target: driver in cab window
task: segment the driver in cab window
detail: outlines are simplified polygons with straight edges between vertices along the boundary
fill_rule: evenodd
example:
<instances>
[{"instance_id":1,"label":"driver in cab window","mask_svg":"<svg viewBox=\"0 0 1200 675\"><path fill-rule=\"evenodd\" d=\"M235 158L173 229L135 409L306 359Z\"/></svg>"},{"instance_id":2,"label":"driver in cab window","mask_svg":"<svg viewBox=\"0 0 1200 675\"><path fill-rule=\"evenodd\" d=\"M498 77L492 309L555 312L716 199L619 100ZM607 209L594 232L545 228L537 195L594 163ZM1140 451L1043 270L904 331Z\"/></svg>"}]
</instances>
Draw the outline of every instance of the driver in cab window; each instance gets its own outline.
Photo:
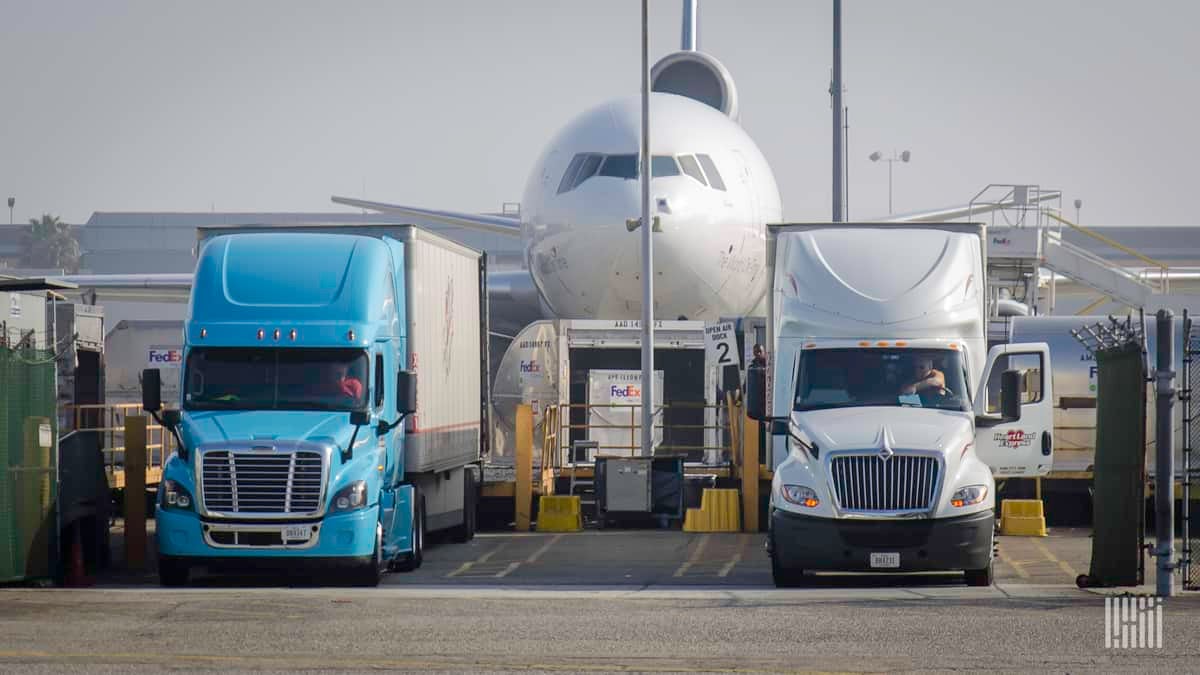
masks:
<instances>
[{"instance_id":1,"label":"driver in cab window","mask_svg":"<svg viewBox=\"0 0 1200 675\"><path fill-rule=\"evenodd\" d=\"M344 397L356 401L362 400L364 389L363 379L357 373L351 372L350 364L345 362L335 362L331 364L330 385L334 396Z\"/></svg>"},{"instance_id":2,"label":"driver in cab window","mask_svg":"<svg viewBox=\"0 0 1200 675\"><path fill-rule=\"evenodd\" d=\"M933 359L927 356L918 356L913 362L913 375L911 380L901 387L899 393L903 395L921 394L930 395L945 395L945 376L943 372L934 368Z\"/></svg>"}]
</instances>

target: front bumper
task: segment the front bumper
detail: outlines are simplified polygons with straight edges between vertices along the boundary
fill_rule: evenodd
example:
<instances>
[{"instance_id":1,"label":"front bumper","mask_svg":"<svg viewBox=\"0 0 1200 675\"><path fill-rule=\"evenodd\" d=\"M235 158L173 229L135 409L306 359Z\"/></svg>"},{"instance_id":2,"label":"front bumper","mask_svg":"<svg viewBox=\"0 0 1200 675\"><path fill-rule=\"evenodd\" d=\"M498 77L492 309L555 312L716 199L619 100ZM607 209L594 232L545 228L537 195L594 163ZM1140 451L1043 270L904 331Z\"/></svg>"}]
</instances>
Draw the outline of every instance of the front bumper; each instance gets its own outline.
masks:
<instances>
[{"instance_id":1,"label":"front bumper","mask_svg":"<svg viewBox=\"0 0 1200 675\"><path fill-rule=\"evenodd\" d=\"M786 569L889 572L971 570L987 568L992 555L994 516L991 510L956 518L897 520L870 520L817 518L775 509L771 514L769 545L779 565ZM870 553L900 553L900 568L872 568L870 562Z\"/></svg>"},{"instance_id":2,"label":"front bumper","mask_svg":"<svg viewBox=\"0 0 1200 675\"><path fill-rule=\"evenodd\" d=\"M286 547L262 546L213 546L205 535L205 527L236 528L236 524L225 520L206 522L194 513L161 508L156 513L156 536L159 555L174 558L190 558L210 560L287 559L353 559L370 558L374 554L376 527L379 518L377 506L356 511L329 515L318 521L308 521L318 526L315 544ZM253 524L246 524L245 530L261 529L263 521L257 521ZM288 523L281 522L270 526L277 531Z\"/></svg>"}]
</instances>

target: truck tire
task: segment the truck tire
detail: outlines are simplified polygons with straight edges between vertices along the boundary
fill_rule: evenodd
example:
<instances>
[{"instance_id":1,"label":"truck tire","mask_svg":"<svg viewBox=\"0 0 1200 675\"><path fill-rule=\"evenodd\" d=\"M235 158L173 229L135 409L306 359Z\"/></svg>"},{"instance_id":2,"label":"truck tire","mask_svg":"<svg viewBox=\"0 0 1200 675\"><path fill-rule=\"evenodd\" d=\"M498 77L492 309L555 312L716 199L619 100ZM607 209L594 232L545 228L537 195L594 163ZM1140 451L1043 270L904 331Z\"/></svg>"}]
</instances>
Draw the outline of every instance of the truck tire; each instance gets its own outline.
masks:
<instances>
[{"instance_id":1,"label":"truck tire","mask_svg":"<svg viewBox=\"0 0 1200 675\"><path fill-rule=\"evenodd\" d=\"M463 523L451 529L450 534L452 541L459 543L465 543L474 538L476 531L478 498L477 497L475 476L468 466L464 471Z\"/></svg>"},{"instance_id":2,"label":"truck tire","mask_svg":"<svg viewBox=\"0 0 1200 675\"><path fill-rule=\"evenodd\" d=\"M158 575L161 586L174 588L186 586L189 580L190 572L189 566L181 560L172 557L164 556L160 556L158 560Z\"/></svg>"},{"instance_id":3,"label":"truck tire","mask_svg":"<svg viewBox=\"0 0 1200 675\"><path fill-rule=\"evenodd\" d=\"M382 555L382 524L377 523L375 542L373 553L370 560L356 569L353 575L353 585L364 587L376 587L381 582L385 567Z\"/></svg>"},{"instance_id":4,"label":"truck tire","mask_svg":"<svg viewBox=\"0 0 1200 675\"><path fill-rule=\"evenodd\" d=\"M785 567L778 559L778 548L772 543L770 555L771 563L772 578L774 583L777 588L795 588L803 586L805 579L802 569Z\"/></svg>"},{"instance_id":5,"label":"truck tire","mask_svg":"<svg viewBox=\"0 0 1200 675\"><path fill-rule=\"evenodd\" d=\"M968 586L977 587L983 587L992 586L994 579L994 562L990 560L985 568L973 570L965 570L964 573L965 580Z\"/></svg>"},{"instance_id":6,"label":"truck tire","mask_svg":"<svg viewBox=\"0 0 1200 675\"><path fill-rule=\"evenodd\" d=\"M424 498L418 487L413 485L414 499L416 506L416 513L411 525L410 538L413 543L413 549L410 553L402 554L392 565L392 569L401 572L412 572L419 568L423 561L423 552L425 537L425 509Z\"/></svg>"}]
</instances>

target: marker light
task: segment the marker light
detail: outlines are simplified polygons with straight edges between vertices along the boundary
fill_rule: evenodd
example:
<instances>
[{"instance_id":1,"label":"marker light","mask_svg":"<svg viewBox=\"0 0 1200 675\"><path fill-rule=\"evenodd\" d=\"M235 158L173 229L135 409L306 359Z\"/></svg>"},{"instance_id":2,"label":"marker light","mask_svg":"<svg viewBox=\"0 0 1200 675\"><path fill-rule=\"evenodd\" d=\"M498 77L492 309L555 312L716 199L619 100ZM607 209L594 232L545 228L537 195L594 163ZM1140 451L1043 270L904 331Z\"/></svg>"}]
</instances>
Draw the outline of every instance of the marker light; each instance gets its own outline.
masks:
<instances>
[{"instance_id":1,"label":"marker light","mask_svg":"<svg viewBox=\"0 0 1200 675\"><path fill-rule=\"evenodd\" d=\"M264 339L265 333L264 329L259 328L257 332L257 339L262 340Z\"/></svg>"},{"instance_id":2,"label":"marker light","mask_svg":"<svg viewBox=\"0 0 1200 675\"><path fill-rule=\"evenodd\" d=\"M280 329L276 328L273 333L273 339L277 341L281 338L281 333Z\"/></svg>"},{"instance_id":3,"label":"marker light","mask_svg":"<svg viewBox=\"0 0 1200 675\"><path fill-rule=\"evenodd\" d=\"M819 500L815 491L805 486L795 485L783 485L781 488L781 493L785 500L791 503L809 508L813 508L819 505Z\"/></svg>"},{"instance_id":4,"label":"marker light","mask_svg":"<svg viewBox=\"0 0 1200 675\"><path fill-rule=\"evenodd\" d=\"M987 487L984 485L973 485L958 489L953 495L951 499L951 505L955 507L962 507L981 503L987 497Z\"/></svg>"},{"instance_id":5,"label":"marker light","mask_svg":"<svg viewBox=\"0 0 1200 675\"><path fill-rule=\"evenodd\" d=\"M289 337L291 341L295 341L297 337L297 333L296 329L291 329L289 333Z\"/></svg>"},{"instance_id":6,"label":"marker light","mask_svg":"<svg viewBox=\"0 0 1200 675\"><path fill-rule=\"evenodd\" d=\"M355 333L353 329L352 329L348 331L347 335L347 339L352 342L355 340Z\"/></svg>"},{"instance_id":7,"label":"marker light","mask_svg":"<svg viewBox=\"0 0 1200 675\"><path fill-rule=\"evenodd\" d=\"M207 329L205 328L201 328L200 333L200 338L203 339L207 337Z\"/></svg>"}]
</instances>

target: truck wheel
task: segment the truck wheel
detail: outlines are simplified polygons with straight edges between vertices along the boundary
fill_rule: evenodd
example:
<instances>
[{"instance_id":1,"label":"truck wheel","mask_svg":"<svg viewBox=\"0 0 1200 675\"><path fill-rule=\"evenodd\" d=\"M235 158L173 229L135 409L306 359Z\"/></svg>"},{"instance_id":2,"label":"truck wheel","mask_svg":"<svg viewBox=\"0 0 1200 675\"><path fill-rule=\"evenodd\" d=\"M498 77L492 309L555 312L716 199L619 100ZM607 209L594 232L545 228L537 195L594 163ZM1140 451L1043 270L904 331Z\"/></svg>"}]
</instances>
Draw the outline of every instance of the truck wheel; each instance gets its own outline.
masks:
<instances>
[{"instance_id":1,"label":"truck wheel","mask_svg":"<svg viewBox=\"0 0 1200 675\"><path fill-rule=\"evenodd\" d=\"M160 585L164 587L182 587L187 585L190 574L189 566L185 563L175 558L164 556L160 556L158 560L158 572Z\"/></svg>"},{"instance_id":2,"label":"truck wheel","mask_svg":"<svg viewBox=\"0 0 1200 675\"><path fill-rule=\"evenodd\" d=\"M785 567L779 560L778 548L772 544L770 555L772 576L774 584L778 588L796 588L804 585L804 577L802 569Z\"/></svg>"},{"instance_id":3,"label":"truck wheel","mask_svg":"<svg viewBox=\"0 0 1200 675\"><path fill-rule=\"evenodd\" d=\"M378 586L382 579L385 567L382 557L382 524L377 524L374 550L370 560L355 571L353 582L355 586L368 587Z\"/></svg>"},{"instance_id":4,"label":"truck wheel","mask_svg":"<svg viewBox=\"0 0 1200 675\"><path fill-rule=\"evenodd\" d=\"M464 473L463 523L455 527L451 531L452 542L463 543L472 540L476 532L477 510L476 480L473 473L468 467Z\"/></svg>"},{"instance_id":5,"label":"truck wheel","mask_svg":"<svg viewBox=\"0 0 1200 675\"><path fill-rule=\"evenodd\" d=\"M967 585L975 587L983 587L992 586L994 579L994 564L992 560L989 560L988 564L984 569L970 570L965 570L964 575Z\"/></svg>"},{"instance_id":6,"label":"truck wheel","mask_svg":"<svg viewBox=\"0 0 1200 675\"><path fill-rule=\"evenodd\" d=\"M412 572L419 568L423 561L423 551L425 536L425 510L424 499L418 488L414 484L414 495L416 506L416 512L411 524L410 539L413 543L413 549L410 553L404 554L391 566L398 572Z\"/></svg>"}]
</instances>

